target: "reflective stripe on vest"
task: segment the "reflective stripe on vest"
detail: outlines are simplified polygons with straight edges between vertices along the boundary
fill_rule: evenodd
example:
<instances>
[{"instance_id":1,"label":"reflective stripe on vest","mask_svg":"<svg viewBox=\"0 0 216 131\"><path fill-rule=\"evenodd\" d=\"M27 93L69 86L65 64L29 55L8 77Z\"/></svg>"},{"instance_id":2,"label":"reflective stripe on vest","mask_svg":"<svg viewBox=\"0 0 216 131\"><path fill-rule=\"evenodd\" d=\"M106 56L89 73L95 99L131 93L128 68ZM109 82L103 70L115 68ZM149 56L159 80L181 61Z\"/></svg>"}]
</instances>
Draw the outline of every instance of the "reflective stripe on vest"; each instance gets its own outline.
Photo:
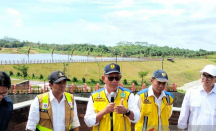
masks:
<instances>
[{"instance_id":1,"label":"reflective stripe on vest","mask_svg":"<svg viewBox=\"0 0 216 131\"><path fill-rule=\"evenodd\" d=\"M65 93L65 95L69 105L70 105L71 109L72 111L73 109L73 107L71 95L69 93Z\"/></svg>"},{"instance_id":2,"label":"reflective stripe on vest","mask_svg":"<svg viewBox=\"0 0 216 131\"><path fill-rule=\"evenodd\" d=\"M65 93L65 95L69 105L70 105L71 109L72 111L74 107L73 107L71 95L69 93ZM69 125L69 130L72 128L72 124Z\"/></svg>"},{"instance_id":3,"label":"reflective stripe on vest","mask_svg":"<svg viewBox=\"0 0 216 131\"><path fill-rule=\"evenodd\" d=\"M47 110L48 106L48 95L46 95L43 97L43 101L42 108L43 110Z\"/></svg>"},{"instance_id":4,"label":"reflective stripe on vest","mask_svg":"<svg viewBox=\"0 0 216 131\"><path fill-rule=\"evenodd\" d=\"M54 131L50 129L42 126L38 124L36 125L38 126L36 126L38 130L43 131Z\"/></svg>"}]
</instances>

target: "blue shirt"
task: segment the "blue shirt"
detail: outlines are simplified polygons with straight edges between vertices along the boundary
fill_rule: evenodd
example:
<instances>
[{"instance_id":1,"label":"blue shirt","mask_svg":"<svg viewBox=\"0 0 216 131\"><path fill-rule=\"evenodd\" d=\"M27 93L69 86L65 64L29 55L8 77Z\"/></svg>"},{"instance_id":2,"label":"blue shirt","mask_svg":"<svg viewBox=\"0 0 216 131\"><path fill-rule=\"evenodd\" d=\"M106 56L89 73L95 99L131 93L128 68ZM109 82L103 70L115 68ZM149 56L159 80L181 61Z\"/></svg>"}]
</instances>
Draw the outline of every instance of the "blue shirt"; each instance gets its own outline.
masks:
<instances>
[{"instance_id":1,"label":"blue shirt","mask_svg":"<svg viewBox=\"0 0 216 131\"><path fill-rule=\"evenodd\" d=\"M9 121L10 120L13 109L13 103L11 99L7 96L3 99L2 100L0 106L0 131L5 131L7 129Z\"/></svg>"}]
</instances>

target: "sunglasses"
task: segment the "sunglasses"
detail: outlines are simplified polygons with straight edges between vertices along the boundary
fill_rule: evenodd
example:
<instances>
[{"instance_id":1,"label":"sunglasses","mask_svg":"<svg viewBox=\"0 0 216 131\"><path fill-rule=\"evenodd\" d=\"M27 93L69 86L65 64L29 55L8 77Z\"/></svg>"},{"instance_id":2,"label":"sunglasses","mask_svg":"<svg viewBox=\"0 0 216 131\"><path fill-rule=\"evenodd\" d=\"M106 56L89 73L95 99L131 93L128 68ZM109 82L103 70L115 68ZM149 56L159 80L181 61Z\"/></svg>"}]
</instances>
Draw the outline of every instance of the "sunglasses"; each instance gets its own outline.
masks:
<instances>
[{"instance_id":1,"label":"sunglasses","mask_svg":"<svg viewBox=\"0 0 216 131\"><path fill-rule=\"evenodd\" d=\"M113 81L115 79L117 81L118 81L122 78L118 76L119 77L107 77L109 81Z\"/></svg>"},{"instance_id":2,"label":"sunglasses","mask_svg":"<svg viewBox=\"0 0 216 131\"><path fill-rule=\"evenodd\" d=\"M214 76L210 75L209 75L202 73L202 75L201 73L202 77L206 78L208 80L213 80L211 79L216 78Z\"/></svg>"}]
</instances>

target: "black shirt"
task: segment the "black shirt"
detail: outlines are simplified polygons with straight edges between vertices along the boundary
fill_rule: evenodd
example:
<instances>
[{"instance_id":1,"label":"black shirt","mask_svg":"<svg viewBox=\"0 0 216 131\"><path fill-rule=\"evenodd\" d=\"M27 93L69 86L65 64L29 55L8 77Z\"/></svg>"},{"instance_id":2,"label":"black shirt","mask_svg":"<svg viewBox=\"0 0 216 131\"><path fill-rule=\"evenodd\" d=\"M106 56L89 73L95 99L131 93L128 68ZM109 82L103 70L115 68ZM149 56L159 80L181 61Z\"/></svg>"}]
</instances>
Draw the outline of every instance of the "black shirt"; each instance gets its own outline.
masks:
<instances>
[{"instance_id":1,"label":"black shirt","mask_svg":"<svg viewBox=\"0 0 216 131\"><path fill-rule=\"evenodd\" d=\"M13 109L13 103L11 99L7 96L3 99L2 100L0 104L0 131L5 131L7 129L8 125Z\"/></svg>"}]
</instances>

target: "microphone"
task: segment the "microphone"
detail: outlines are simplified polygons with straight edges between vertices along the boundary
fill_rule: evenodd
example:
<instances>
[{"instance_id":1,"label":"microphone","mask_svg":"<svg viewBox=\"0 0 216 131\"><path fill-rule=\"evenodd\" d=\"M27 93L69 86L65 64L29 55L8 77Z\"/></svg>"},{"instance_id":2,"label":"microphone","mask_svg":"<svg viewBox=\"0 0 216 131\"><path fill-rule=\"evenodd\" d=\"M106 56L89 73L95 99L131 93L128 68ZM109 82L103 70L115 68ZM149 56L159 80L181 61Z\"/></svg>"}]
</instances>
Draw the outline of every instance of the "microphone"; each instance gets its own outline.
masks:
<instances>
[{"instance_id":1,"label":"microphone","mask_svg":"<svg viewBox=\"0 0 216 131\"><path fill-rule=\"evenodd\" d=\"M113 131L113 112L110 113L111 121L111 131ZM114 101L114 97L115 93L113 92L111 92L111 103L115 102Z\"/></svg>"},{"instance_id":2,"label":"microphone","mask_svg":"<svg viewBox=\"0 0 216 131\"><path fill-rule=\"evenodd\" d=\"M113 92L111 92L111 102L114 102L114 97L115 93Z\"/></svg>"}]
</instances>

